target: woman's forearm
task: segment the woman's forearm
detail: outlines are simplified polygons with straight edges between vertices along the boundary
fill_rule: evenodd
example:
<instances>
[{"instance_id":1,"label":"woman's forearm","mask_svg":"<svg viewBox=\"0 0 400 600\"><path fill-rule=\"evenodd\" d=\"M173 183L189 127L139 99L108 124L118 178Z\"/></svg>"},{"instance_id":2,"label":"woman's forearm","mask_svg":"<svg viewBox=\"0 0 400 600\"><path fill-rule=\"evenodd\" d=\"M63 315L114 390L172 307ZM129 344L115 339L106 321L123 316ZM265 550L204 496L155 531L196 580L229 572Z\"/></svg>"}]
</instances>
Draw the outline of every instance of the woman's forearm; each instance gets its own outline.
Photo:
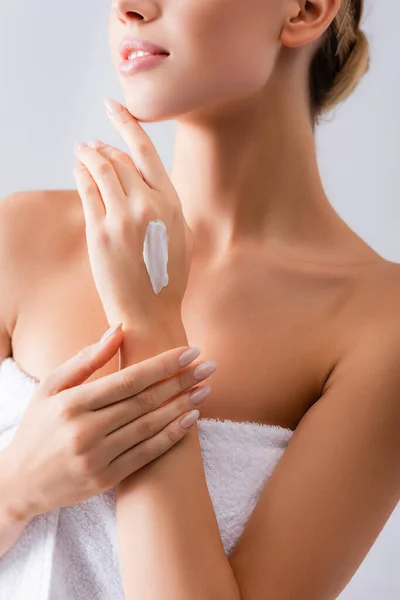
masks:
<instances>
[{"instance_id":1,"label":"woman's forearm","mask_svg":"<svg viewBox=\"0 0 400 600\"><path fill-rule=\"evenodd\" d=\"M235 600L239 598L238 586L224 549L218 525L206 481L197 430L191 429L183 439L166 453L137 471L117 485L117 526L118 548L125 595L126 600L137 598L144 600L166 599L205 600L226 599ZM128 342L121 354L122 369L173 347L189 345L183 325L178 323L171 334L171 338L147 335L147 343L145 348L133 334L127 338ZM151 350L151 339L155 346Z\"/></svg>"},{"instance_id":2,"label":"woman's forearm","mask_svg":"<svg viewBox=\"0 0 400 600\"><path fill-rule=\"evenodd\" d=\"M12 482L12 477L5 456L5 450L0 453L0 558L16 543L21 536L25 528L31 519L18 513L15 501L17 497L17 493Z\"/></svg>"}]
</instances>

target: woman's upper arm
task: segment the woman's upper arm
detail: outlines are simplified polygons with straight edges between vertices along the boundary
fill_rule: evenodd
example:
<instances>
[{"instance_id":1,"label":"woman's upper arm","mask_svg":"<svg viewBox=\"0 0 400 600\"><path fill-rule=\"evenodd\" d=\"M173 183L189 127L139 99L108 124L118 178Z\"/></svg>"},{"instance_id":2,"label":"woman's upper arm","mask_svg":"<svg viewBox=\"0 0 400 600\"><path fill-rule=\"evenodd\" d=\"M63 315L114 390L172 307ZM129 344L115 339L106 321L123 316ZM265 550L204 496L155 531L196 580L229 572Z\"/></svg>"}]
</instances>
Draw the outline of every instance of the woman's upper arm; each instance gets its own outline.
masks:
<instances>
[{"instance_id":1,"label":"woman's upper arm","mask_svg":"<svg viewBox=\"0 0 400 600\"><path fill-rule=\"evenodd\" d=\"M36 190L15 192L0 200L0 361L11 354L12 335L19 315L29 307L33 291L52 273L59 272L60 267L72 254L71 248L75 248L82 235L84 220L79 196L75 190Z\"/></svg>"},{"instance_id":2,"label":"woman's upper arm","mask_svg":"<svg viewBox=\"0 0 400 600\"><path fill-rule=\"evenodd\" d=\"M26 248L29 243L29 230L33 226L32 217L32 198L36 192L16 192L0 200L0 362L11 354L11 339L18 313L18 294L22 286L23 273L27 263L27 257Z\"/></svg>"},{"instance_id":3,"label":"woman's upper arm","mask_svg":"<svg viewBox=\"0 0 400 600\"><path fill-rule=\"evenodd\" d=\"M390 516L400 499L400 310L399 315L383 316L379 328L372 324L378 331L370 332L357 341L357 347L348 352L334 368L321 397L304 416L293 435L285 452L264 489L230 558L230 562L243 600L260 600L265 598L321 600L333 600L343 590L358 568Z\"/></svg>"}]
</instances>

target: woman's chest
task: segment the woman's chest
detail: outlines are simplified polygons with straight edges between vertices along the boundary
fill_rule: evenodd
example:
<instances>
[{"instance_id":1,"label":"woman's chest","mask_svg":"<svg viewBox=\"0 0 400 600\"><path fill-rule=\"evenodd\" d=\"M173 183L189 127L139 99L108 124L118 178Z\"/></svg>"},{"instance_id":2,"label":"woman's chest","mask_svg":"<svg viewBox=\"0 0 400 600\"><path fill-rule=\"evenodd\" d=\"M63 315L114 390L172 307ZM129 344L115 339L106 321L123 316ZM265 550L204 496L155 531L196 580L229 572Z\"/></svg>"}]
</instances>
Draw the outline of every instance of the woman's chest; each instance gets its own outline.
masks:
<instances>
[{"instance_id":1,"label":"woman's chest","mask_svg":"<svg viewBox=\"0 0 400 600\"><path fill-rule=\"evenodd\" d=\"M182 318L189 344L200 347L202 352L198 360L216 360L218 367L210 380L212 392L201 408L202 417L275 424L294 429L308 409L317 398L320 380L318 373L322 374L329 359L321 350L322 328L315 326L315 317L302 309L302 304L279 295L275 285L270 286L256 284L252 278L230 277L217 273L204 277L190 277L182 308ZM55 277L46 279L26 301L19 315L12 342L14 360L31 376L39 380L84 347L93 343L101 337L108 325L88 264L81 263L79 267L61 272ZM91 376L92 380L118 370L119 360L117 353L110 361Z\"/></svg>"}]
</instances>

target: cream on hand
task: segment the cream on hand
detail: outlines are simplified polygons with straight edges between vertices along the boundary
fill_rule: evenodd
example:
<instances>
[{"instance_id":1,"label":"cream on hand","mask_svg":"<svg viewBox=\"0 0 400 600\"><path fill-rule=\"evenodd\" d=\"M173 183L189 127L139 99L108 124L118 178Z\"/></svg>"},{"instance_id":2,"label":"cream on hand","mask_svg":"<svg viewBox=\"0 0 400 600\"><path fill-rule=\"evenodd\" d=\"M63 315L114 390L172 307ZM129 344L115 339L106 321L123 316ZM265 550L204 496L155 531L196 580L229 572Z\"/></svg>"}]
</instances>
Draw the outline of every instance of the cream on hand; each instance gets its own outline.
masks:
<instances>
[{"instance_id":1,"label":"cream on hand","mask_svg":"<svg viewBox=\"0 0 400 600\"><path fill-rule=\"evenodd\" d=\"M168 240L167 229L163 221L159 220L149 222L146 231L143 249L143 257L152 286L153 290L156 295L161 291L163 287L167 286L169 279L167 270L168 256Z\"/></svg>"}]
</instances>

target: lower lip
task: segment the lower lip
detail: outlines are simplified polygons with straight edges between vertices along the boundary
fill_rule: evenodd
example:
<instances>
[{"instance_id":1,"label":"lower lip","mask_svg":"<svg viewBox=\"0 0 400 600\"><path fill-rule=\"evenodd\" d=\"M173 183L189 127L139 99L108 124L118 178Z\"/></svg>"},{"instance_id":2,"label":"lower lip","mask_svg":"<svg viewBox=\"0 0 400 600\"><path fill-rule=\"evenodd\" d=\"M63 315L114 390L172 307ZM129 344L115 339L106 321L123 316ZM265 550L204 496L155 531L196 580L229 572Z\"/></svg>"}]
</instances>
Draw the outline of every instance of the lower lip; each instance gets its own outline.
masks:
<instances>
[{"instance_id":1,"label":"lower lip","mask_svg":"<svg viewBox=\"0 0 400 600\"><path fill-rule=\"evenodd\" d=\"M120 74L124 76L128 76L134 73L151 67L157 65L161 61L170 55L152 55L140 56L130 60L124 60L120 63L119 68Z\"/></svg>"}]
</instances>

